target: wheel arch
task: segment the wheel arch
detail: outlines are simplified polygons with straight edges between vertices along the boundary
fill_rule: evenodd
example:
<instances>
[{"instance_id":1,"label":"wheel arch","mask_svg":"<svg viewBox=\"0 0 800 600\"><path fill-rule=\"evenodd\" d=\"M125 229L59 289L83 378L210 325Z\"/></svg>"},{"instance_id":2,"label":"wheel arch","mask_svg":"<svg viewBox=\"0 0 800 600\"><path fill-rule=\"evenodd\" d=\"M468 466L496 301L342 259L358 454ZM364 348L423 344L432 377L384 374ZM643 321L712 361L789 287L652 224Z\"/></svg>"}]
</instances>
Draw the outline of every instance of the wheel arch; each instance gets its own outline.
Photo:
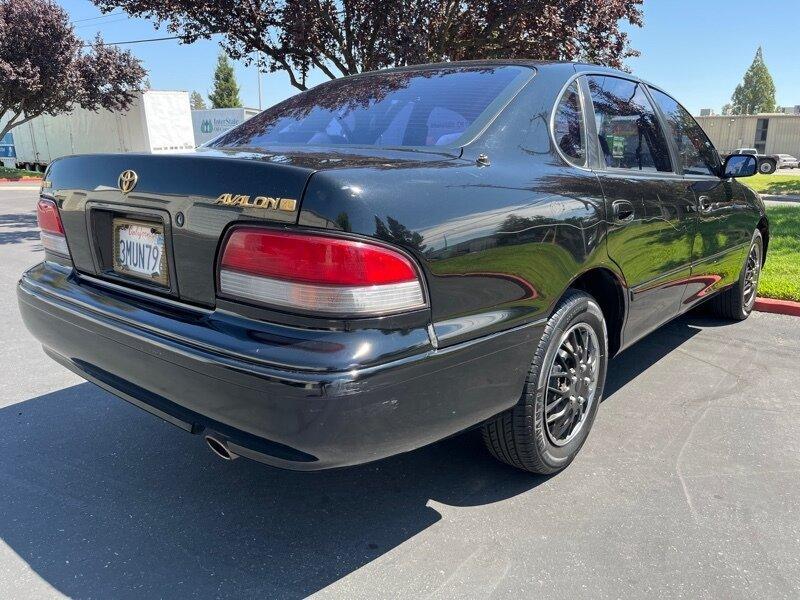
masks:
<instances>
[{"instance_id":1,"label":"wheel arch","mask_svg":"<svg viewBox=\"0 0 800 600\"><path fill-rule=\"evenodd\" d=\"M582 273L572 281L565 292L570 289L579 289L589 294L596 300L602 311L608 327L609 357L613 357L620 349L622 341L622 334L627 308L625 289L625 285L620 275L605 267L594 267Z\"/></svg>"}]
</instances>

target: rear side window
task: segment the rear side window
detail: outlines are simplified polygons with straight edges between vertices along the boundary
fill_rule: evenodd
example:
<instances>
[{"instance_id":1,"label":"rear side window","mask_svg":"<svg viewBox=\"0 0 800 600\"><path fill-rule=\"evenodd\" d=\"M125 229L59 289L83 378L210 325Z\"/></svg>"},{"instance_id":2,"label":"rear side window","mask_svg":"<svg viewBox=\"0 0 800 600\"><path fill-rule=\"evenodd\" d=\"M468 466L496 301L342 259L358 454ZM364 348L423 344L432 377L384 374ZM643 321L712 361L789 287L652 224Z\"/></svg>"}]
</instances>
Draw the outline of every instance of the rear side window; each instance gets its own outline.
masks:
<instances>
[{"instance_id":1,"label":"rear side window","mask_svg":"<svg viewBox=\"0 0 800 600\"><path fill-rule=\"evenodd\" d=\"M559 148L568 161L577 166L584 166L586 162L586 139L584 119L577 80L567 87L556 108L554 119L554 133L556 142Z\"/></svg>"},{"instance_id":2,"label":"rear side window","mask_svg":"<svg viewBox=\"0 0 800 600\"><path fill-rule=\"evenodd\" d=\"M408 71L391 71L335 80L299 94L263 112L211 142L209 147L224 148L240 147L263 148L272 145L449 146L458 145L464 136L479 128L482 122L497 113L505 100L531 76L532 70L526 67L510 66L445 68Z\"/></svg>"},{"instance_id":3,"label":"rear side window","mask_svg":"<svg viewBox=\"0 0 800 600\"><path fill-rule=\"evenodd\" d=\"M666 139L653 108L640 84L621 78L601 76L593 76L588 78L597 126L599 146L604 157L606 166L610 168L656 172L671 172L672 168Z\"/></svg>"},{"instance_id":4,"label":"rear side window","mask_svg":"<svg viewBox=\"0 0 800 600\"><path fill-rule=\"evenodd\" d=\"M677 148L684 173L688 175L714 175L718 172L719 160L717 153L712 144L702 129L687 111L671 97L658 90L650 88L653 98L666 117L667 126Z\"/></svg>"}]
</instances>

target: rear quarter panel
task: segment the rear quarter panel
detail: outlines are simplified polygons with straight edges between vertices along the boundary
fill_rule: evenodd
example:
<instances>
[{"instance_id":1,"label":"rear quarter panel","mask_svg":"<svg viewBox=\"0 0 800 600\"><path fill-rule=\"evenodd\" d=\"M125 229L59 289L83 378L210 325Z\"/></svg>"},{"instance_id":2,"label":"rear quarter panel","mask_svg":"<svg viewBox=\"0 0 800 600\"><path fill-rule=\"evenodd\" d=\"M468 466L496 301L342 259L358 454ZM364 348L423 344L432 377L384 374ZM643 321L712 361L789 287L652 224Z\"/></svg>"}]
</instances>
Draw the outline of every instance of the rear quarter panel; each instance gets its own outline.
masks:
<instances>
[{"instance_id":1,"label":"rear quarter panel","mask_svg":"<svg viewBox=\"0 0 800 600\"><path fill-rule=\"evenodd\" d=\"M301 226L331 228L370 236L405 247L420 260L429 289L434 329L442 346L545 318L571 282L580 272L609 262L604 250L605 211L602 193L595 174L566 165L554 152L549 133L549 118L553 103L573 68L562 66L555 70L543 69L480 138L464 149L461 159L406 168L401 164L317 172L309 180L298 221ZM480 152L489 155L490 166L480 166L475 160Z\"/></svg>"}]
</instances>

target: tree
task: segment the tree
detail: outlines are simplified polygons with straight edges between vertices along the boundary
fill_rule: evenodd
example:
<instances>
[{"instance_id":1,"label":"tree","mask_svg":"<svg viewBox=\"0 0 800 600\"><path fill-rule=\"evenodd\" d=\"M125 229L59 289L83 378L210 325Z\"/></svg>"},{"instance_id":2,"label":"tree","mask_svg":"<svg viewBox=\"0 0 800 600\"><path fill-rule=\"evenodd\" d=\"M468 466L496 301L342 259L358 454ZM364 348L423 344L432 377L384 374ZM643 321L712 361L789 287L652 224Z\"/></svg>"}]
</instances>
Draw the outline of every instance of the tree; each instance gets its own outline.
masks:
<instances>
[{"instance_id":1,"label":"tree","mask_svg":"<svg viewBox=\"0 0 800 600\"><path fill-rule=\"evenodd\" d=\"M190 106L192 110L204 110L208 108L203 98L197 91L193 91L190 96Z\"/></svg>"},{"instance_id":2,"label":"tree","mask_svg":"<svg viewBox=\"0 0 800 600\"><path fill-rule=\"evenodd\" d=\"M84 50L82 41L76 37L66 12L49 0L0 0L0 139L12 129L42 114L55 115L70 111L77 105L90 110L126 110L140 91L146 72L132 54L104 44L100 35Z\"/></svg>"},{"instance_id":3,"label":"tree","mask_svg":"<svg viewBox=\"0 0 800 600\"><path fill-rule=\"evenodd\" d=\"M751 115L753 114L774 112L776 106L774 82L764 61L762 48L759 47L752 63L745 74L742 83L736 87L731 100L733 114Z\"/></svg>"},{"instance_id":4,"label":"tree","mask_svg":"<svg viewBox=\"0 0 800 600\"><path fill-rule=\"evenodd\" d=\"M413 232L394 218L387 216L386 224L377 216L375 216L376 230L375 236L380 239L388 242L413 248L420 252L424 252L426 245L422 243L424 239L422 235L417 232Z\"/></svg>"},{"instance_id":5,"label":"tree","mask_svg":"<svg viewBox=\"0 0 800 600\"><path fill-rule=\"evenodd\" d=\"M217 66L214 75L214 89L209 96L213 108L236 108L242 106L239 96L239 87L236 81L233 68L227 56L221 52L218 57Z\"/></svg>"},{"instance_id":6,"label":"tree","mask_svg":"<svg viewBox=\"0 0 800 600\"><path fill-rule=\"evenodd\" d=\"M259 68L285 72L294 88L307 90L307 76L312 69L317 69L331 79L364 71L429 62L489 58L578 59L620 67L624 59L639 54L629 46L627 34L619 27L622 20L639 27L642 23L641 0L410 0L230 0L214 3L203 0L92 0L105 13L121 8L133 16L152 19L178 36L186 43L219 35L228 54L249 64L255 55L259 56Z\"/></svg>"}]
</instances>

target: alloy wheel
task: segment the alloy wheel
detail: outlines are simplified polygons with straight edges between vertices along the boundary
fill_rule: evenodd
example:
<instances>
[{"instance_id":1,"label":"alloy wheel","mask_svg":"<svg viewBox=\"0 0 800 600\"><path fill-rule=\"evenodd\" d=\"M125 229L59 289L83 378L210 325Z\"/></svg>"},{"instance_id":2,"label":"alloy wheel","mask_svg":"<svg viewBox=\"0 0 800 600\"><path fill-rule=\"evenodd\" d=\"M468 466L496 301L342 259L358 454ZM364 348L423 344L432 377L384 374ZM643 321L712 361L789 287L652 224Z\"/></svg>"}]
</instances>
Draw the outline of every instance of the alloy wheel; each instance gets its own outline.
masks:
<instances>
[{"instance_id":1,"label":"alloy wheel","mask_svg":"<svg viewBox=\"0 0 800 600\"><path fill-rule=\"evenodd\" d=\"M751 309L755 301L761 269L761 252L760 245L756 243L752 245L746 264L743 291L743 303L747 311Z\"/></svg>"},{"instance_id":2,"label":"alloy wheel","mask_svg":"<svg viewBox=\"0 0 800 600\"><path fill-rule=\"evenodd\" d=\"M583 427L595 399L600 361L600 346L595 332L587 323L577 323L563 334L549 370L545 402L545 427L550 442L557 446L564 446L577 436Z\"/></svg>"}]
</instances>

